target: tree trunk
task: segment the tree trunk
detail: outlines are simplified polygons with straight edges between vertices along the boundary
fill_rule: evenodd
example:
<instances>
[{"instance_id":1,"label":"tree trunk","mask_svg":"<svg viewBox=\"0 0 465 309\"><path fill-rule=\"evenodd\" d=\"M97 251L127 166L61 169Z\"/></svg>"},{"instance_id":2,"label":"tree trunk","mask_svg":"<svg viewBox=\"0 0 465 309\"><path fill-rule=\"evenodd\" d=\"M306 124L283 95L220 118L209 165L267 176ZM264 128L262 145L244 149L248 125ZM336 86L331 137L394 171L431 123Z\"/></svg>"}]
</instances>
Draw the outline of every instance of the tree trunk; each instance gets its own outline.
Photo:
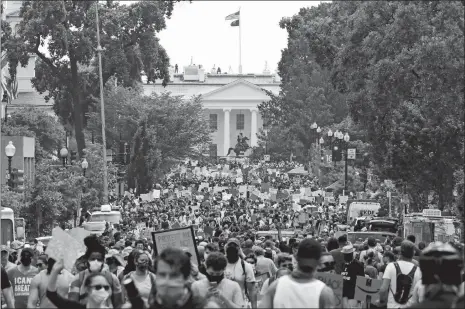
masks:
<instances>
[{"instance_id":1,"label":"tree trunk","mask_svg":"<svg viewBox=\"0 0 465 309\"><path fill-rule=\"evenodd\" d=\"M81 100L79 85L79 79L77 61L74 57L72 52L70 52L70 61L72 80L72 87L71 87L73 102L74 121L75 135L79 157L82 158L84 154L83 150L86 148L85 142L85 138L83 130L83 122Z\"/></svg>"}]
</instances>

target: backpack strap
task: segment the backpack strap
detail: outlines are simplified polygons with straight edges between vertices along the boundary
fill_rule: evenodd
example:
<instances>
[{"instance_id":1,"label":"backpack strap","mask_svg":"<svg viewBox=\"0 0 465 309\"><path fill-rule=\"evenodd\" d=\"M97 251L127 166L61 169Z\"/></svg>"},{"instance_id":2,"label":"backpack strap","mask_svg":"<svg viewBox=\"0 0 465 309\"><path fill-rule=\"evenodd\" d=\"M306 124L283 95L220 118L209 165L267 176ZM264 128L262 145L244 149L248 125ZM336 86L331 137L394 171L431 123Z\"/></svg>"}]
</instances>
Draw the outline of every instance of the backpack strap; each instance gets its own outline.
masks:
<instances>
[{"instance_id":1,"label":"backpack strap","mask_svg":"<svg viewBox=\"0 0 465 309\"><path fill-rule=\"evenodd\" d=\"M244 278L244 282L245 296L246 294L247 298L249 298L247 286L247 279L246 275L247 276L245 268L245 263L243 259L241 257L240 261L241 259L241 264L243 272Z\"/></svg>"},{"instance_id":2,"label":"backpack strap","mask_svg":"<svg viewBox=\"0 0 465 309\"><path fill-rule=\"evenodd\" d=\"M413 281L414 276L417 269L417 267L418 266L414 265L408 275L412 280Z\"/></svg>"},{"instance_id":3,"label":"backpack strap","mask_svg":"<svg viewBox=\"0 0 465 309\"><path fill-rule=\"evenodd\" d=\"M392 263L394 264L396 271L396 277L397 279L397 275L398 277L400 273L401 275L401 270L398 263L396 262ZM393 295L394 297L395 295L395 294L392 290L391 285L390 285L389 289Z\"/></svg>"}]
</instances>

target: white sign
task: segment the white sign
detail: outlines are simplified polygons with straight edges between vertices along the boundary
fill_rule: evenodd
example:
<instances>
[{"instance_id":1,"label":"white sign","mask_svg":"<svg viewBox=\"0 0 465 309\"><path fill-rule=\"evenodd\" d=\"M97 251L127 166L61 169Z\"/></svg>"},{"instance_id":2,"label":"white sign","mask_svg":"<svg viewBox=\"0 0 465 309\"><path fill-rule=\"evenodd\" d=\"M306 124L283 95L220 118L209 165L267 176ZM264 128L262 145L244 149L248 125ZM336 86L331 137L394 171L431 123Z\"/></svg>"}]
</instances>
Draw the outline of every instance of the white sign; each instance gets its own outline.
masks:
<instances>
[{"instance_id":1,"label":"white sign","mask_svg":"<svg viewBox=\"0 0 465 309\"><path fill-rule=\"evenodd\" d=\"M327 162L330 163L332 162L332 156L333 155L329 154L327 156Z\"/></svg>"},{"instance_id":2,"label":"white sign","mask_svg":"<svg viewBox=\"0 0 465 309\"><path fill-rule=\"evenodd\" d=\"M270 160L270 155L264 155L264 160L265 162L269 162Z\"/></svg>"},{"instance_id":3,"label":"white sign","mask_svg":"<svg viewBox=\"0 0 465 309\"><path fill-rule=\"evenodd\" d=\"M348 159L355 159L356 157L356 149L354 148L349 148L348 150L347 148L347 153Z\"/></svg>"}]
</instances>

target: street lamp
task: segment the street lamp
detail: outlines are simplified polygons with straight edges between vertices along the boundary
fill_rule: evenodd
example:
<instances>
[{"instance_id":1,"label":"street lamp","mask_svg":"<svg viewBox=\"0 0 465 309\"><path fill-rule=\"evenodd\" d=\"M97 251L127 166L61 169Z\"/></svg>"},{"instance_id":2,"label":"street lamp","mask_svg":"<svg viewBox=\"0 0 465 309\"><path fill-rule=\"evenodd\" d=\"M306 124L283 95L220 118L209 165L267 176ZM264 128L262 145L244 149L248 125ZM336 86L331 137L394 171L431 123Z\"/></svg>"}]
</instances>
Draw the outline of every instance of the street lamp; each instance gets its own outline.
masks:
<instances>
[{"instance_id":1,"label":"street lamp","mask_svg":"<svg viewBox=\"0 0 465 309\"><path fill-rule=\"evenodd\" d=\"M312 128L313 130L318 128L318 126L316 122L315 122L310 126L311 130Z\"/></svg>"},{"instance_id":2,"label":"street lamp","mask_svg":"<svg viewBox=\"0 0 465 309\"><path fill-rule=\"evenodd\" d=\"M324 140L322 136L319 141L320 145L324 144Z\"/></svg>"},{"instance_id":3,"label":"street lamp","mask_svg":"<svg viewBox=\"0 0 465 309\"><path fill-rule=\"evenodd\" d=\"M81 164L81 166L83 170L83 175L85 178L87 167L88 169L88 165L89 165L87 160L85 159L87 158L83 158L83 160Z\"/></svg>"},{"instance_id":4,"label":"street lamp","mask_svg":"<svg viewBox=\"0 0 465 309\"><path fill-rule=\"evenodd\" d=\"M60 157L62 158L63 166L64 167L66 167L66 159L68 155L68 149L65 147L63 147L60 151Z\"/></svg>"},{"instance_id":5,"label":"street lamp","mask_svg":"<svg viewBox=\"0 0 465 309\"><path fill-rule=\"evenodd\" d=\"M12 170L11 165L12 157L14 156L16 149L12 141L9 141L9 143L5 148L5 153L8 158L8 170L9 174L8 183L11 188L11 178Z\"/></svg>"},{"instance_id":6,"label":"street lamp","mask_svg":"<svg viewBox=\"0 0 465 309\"><path fill-rule=\"evenodd\" d=\"M344 133L340 132L339 137L339 139L344 141L345 151L345 162L344 181L344 192L347 192L347 187L348 189L347 183L348 165L348 143L350 139L350 137L348 133L342 134Z\"/></svg>"}]
</instances>

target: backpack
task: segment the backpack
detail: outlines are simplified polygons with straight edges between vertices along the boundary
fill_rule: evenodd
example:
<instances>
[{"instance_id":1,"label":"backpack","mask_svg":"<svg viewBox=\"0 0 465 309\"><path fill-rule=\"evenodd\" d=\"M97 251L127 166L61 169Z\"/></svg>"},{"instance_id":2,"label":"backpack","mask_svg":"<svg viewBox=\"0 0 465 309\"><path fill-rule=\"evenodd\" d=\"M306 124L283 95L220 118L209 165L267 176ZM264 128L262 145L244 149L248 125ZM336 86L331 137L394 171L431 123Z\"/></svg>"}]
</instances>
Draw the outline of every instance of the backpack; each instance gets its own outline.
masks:
<instances>
[{"instance_id":1,"label":"backpack","mask_svg":"<svg viewBox=\"0 0 465 309\"><path fill-rule=\"evenodd\" d=\"M398 263L394 261L394 265L396 269L396 289L395 293L391 291L393 294L395 301L400 304L406 304L410 297L410 291L413 285L414 276L417 269L417 266L414 265L411 270L407 275L403 274L402 273Z\"/></svg>"}]
</instances>

